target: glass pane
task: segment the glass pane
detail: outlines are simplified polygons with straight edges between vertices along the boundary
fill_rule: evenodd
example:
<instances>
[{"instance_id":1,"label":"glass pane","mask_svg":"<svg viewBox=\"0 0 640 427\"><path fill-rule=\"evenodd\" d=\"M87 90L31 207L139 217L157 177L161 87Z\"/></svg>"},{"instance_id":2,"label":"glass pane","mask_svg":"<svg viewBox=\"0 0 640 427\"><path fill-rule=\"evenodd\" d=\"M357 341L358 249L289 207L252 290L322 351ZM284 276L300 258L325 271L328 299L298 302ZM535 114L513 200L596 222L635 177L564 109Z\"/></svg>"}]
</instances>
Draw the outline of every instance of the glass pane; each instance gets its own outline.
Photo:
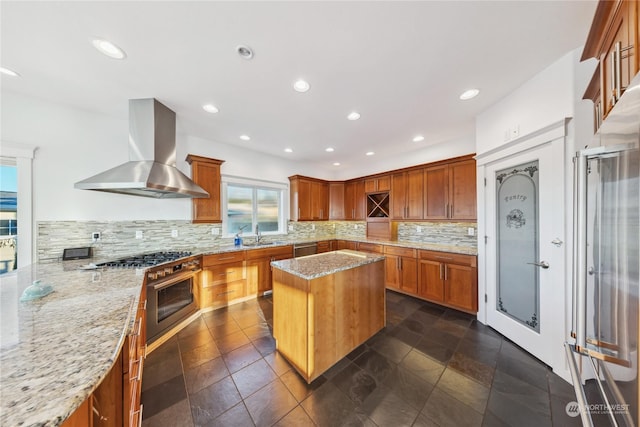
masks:
<instances>
[{"instance_id":1,"label":"glass pane","mask_svg":"<svg viewBox=\"0 0 640 427\"><path fill-rule=\"evenodd\" d=\"M4 165L0 167L0 274L13 269L17 268L17 255L16 251L17 239L17 167Z\"/></svg>"},{"instance_id":2,"label":"glass pane","mask_svg":"<svg viewBox=\"0 0 640 427\"><path fill-rule=\"evenodd\" d=\"M252 189L247 187L227 185L227 211L228 231L233 234L238 233L241 229L246 231L247 233L251 231L252 221L253 202L252 197Z\"/></svg>"},{"instance_id":3,"label":"glass pane","mask_svg":"<svg viewBox=\"0 0 640 427\"><path fill-rule=\"evenodd\" d=\"M511 168L496 172L497 216L497 302L497 309L539 333L539 267L530 264L538 261L538 183L539 173L538 160Z\"/></svg>"},{"instance_id":4,"label":"glass pane","mask_svg":"<svg viewBox=\"0 0 640 427\"><path fill-rule=\"evenodd\" d=\"M274 231L278 231L279 225L279 205L280 191L271 189L257 189L257 220L259 225L259 229L263 232Z\"/></svg>"},{"instance_id":5,"label":"glass pane","mask_svg":"<svg viewBox=\"0 0 640 427\"><path fill-rule=\"evenodd\" d=\"M192 291L192 279L187 279L157 291L157 321L159 322L178 312L183 308L193 303L194 299Z\"/></svg>"}]
</instances>

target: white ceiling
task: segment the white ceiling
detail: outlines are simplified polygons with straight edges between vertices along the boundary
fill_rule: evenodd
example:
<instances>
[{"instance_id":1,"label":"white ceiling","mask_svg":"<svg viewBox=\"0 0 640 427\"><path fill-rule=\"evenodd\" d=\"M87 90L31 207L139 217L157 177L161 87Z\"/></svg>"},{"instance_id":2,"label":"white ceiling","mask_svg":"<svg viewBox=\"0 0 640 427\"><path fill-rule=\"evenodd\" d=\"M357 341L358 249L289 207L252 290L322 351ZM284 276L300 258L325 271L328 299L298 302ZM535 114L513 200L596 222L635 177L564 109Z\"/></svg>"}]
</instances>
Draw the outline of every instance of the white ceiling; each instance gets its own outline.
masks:
<instances>
[{"instance_id":1,"label":"white ceiling","mask_svg":"<svg viewBox=\"0 0 640 427\"><path fill-rule=\"evenodd\" d=\"M51 2L1 1L1 63L21 74L21 78L2 77L2 91L12 91L91 111L127 118L127 99L155 97L177 112L179 131L218 143L232 144L298 161L317 161L319 166L331 167L332 162L366 162L365 151L376 151L376 157L397 155L474 134L474 117L569 51L584 44L596 5L596 1L290 2L181 2ZM89 41L91 36L105 37L125 50L128 56L123 62L98 54ZM292 83L299 77L311 82L311 90L303 95L292 90ZM239 57L234 48L245 43L256 52L250 62ZM478 98L463 102L458 99L459 94L472 86L482 90ZM204 112L200 105L213 102L221 111L215 115ZM354 109L363 115L359 121L348 121L345 116ZM240 134L251 135L251 142L240 141ZM416 143L411 139L420 133L426 140ZM332 154L324 152L328 145L336 149ZM294 153L284 153L284 147L292 147Z\"/></svg>"}]
</instances>

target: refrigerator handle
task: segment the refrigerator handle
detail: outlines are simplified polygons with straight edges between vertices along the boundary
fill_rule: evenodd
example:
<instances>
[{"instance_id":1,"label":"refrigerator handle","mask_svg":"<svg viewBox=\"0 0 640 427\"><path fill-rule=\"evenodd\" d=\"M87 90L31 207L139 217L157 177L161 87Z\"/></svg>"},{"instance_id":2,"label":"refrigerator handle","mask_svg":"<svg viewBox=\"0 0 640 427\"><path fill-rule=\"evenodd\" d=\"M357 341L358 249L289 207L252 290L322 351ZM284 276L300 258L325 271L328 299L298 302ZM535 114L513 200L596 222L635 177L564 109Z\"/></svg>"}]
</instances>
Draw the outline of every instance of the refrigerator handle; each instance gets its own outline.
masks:
<instances>
[{"instance_id":1,"label":"refrigerator handle","mask_svg":"<svg viewBox=\"0 0 640 427\"><path fill-rule=\"evenodd\" d=\"M576 184L574 211L574 243L573 254L574 258L573 267L573 307L575 343L577 352L582 352L586 347L586 268L587 254L586 229L587 215L586 211L587 185L587 157L579 154L576 158L574 179Z\"/></svg>"}]
</instances>

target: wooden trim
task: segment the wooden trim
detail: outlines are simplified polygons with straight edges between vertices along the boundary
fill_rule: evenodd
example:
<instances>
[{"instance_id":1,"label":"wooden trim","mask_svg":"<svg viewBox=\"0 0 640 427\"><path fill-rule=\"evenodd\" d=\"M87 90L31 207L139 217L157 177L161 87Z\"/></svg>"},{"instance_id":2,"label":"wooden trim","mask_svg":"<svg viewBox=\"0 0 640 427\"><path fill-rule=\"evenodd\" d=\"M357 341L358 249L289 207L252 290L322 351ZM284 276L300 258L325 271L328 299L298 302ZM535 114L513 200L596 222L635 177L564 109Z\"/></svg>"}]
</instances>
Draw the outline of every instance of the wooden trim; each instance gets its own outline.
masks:
<instances>
[{"instance_id":1,"label":"wooden trim","mask_svg":"<svg viewBox=\"0 0 640 427\"><path fill-rule=\"evenodd\" d=\"M207 163L211 164L220 165L226 161L222 160L204 157L191 154L188 154L185 159L190 165L193 162Z\"/></svg>"},{"instance_id":2,"label":"wooden trim","mask_svg":"<svg viewBox=\"0 0 640 427\"><path fill-rule=\"evenodd\" d=\"M601 84L600 80L601 76L600 69L600 63L598 63L593 75L586 89L582 98L584 100L590 100L594 102L600 97L601 88Z\"/></svg>"},{"instance_id":3,"label":"wooden trim","mask_svg":"<svg viewBox=\"0 0 640 427\"><path fill-rule=\"evenodd\" d=\"M611 17L615 15L622 5L623 1L609 1L605 0L598 3L583 52L580 60L584 61L591 58L599 59L601 48L608 32L609 31L601 31L607 24Z\"/></svg>"}]
</instances>

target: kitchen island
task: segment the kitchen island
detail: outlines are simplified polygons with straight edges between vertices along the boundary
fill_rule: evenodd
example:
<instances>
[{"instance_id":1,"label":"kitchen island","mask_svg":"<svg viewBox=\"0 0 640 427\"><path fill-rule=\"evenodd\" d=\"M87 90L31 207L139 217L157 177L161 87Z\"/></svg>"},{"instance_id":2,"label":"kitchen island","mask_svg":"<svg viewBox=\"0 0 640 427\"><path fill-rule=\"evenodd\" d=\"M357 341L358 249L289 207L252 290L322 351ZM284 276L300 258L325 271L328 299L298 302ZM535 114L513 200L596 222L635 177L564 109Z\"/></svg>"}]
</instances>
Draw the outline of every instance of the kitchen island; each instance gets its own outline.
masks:
<instances>
[{"instance_id":1,"label":"kitchen island","mask_svg":"<svg viewBox=\"0 0 640 427\"><path fill-rule=\"evenodd\" d=\"M311 382L385 326L385 305L384 256L348 250L342 250L298 258L272 262L273 272L274 337L277 349L307 381Z\"/></svg>"}]
</instances>

